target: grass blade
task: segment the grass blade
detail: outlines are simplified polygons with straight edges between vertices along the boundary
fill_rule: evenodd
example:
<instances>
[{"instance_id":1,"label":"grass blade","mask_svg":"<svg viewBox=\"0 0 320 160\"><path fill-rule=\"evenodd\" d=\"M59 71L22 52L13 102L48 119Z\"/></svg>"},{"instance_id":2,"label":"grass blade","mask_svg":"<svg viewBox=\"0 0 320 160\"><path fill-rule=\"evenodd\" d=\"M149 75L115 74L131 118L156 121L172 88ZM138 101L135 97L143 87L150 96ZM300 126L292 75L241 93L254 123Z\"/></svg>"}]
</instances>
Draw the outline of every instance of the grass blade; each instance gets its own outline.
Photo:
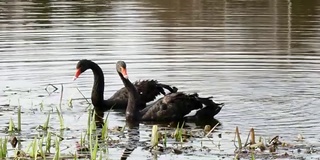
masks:
<instances>
[{"instance_id":1,"label":"grass blade","mask_svg":"<svg viewBox=\"0 0 320 160\"><path fill-rule=\"evenodd\" d=\"M59 160L60 158L60 140L58 136L57 135L55 142L55 148L56 152L53 159L55 160Z\"/></svg>"},{"instance_id":2,"label":"grass blade","mask_svg":"<svg viewBox=\"0 0 320 160\"><path fill-rule=\"evenodd\" d=\"M44 124L43 126L43 130L48 130L50 117L50 113L49 111L47 118L47 119Z\"/></svg>"},{"instance_id":3,"label":"grass blade","mask_svg":"<svg viewBox=\"0 0 320 160\"><path fill-rule=\"evenodd\" d=\"M46 153L50 153L51 143L51 132L49 132L47 133L46 146Z\"/></svg>"},{"instance_id":4,"label":"grass blade","mask_svg":"<svg viewBox=\"0 0 320 160\"><path fill-rule=\"evenodd\" d=\"M106 140L106 139L108 136L108 124L107 117L104 121L104 123L101 133L101 138L102 140Z\"/></svg>"},{"instance_id":5,"label":"grass blade","mask_svg":"<svg viewBox=\"0 0 320 160\"><path fill-rule=\"evenodd\" d=\"M98 137L96 136L95 140L95 144L91 154L91 160L96 160L98 148Z\"/></svg>"},{"instance_id":6,"label":"grass blade","mask_svg":"<svg viewBox=\"0 0 320 160\"><path fill-rule=\"evenodd\" d=\"M58 116L59 116L60 128L61 130L65 129L64 124L64 120L62 115L58 107L56 108L57 112Z\"/></svg>"}]
</instances>

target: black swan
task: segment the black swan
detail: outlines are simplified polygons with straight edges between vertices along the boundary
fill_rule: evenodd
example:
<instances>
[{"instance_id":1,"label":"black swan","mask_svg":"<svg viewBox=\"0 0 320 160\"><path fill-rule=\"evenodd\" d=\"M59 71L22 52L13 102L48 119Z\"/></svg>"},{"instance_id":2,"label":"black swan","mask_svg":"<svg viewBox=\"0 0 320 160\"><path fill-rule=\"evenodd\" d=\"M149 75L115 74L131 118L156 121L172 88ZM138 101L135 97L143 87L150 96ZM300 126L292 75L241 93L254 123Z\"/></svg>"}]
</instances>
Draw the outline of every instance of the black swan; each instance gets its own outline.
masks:
<instances>
[{"instance_id":1,"label":"black swan","mask_svg":"<svg viewBox=\"0 0 320 160\"><path fill-rule=\"evenodd\" d=\"M181 92L171 93L166 95L162 98L158 99L157 101L141 110L140 109L140 105L142 105L140 96L136 88L130 81L127 76L126 63L123 61L117 61L116 68L118 73L124 85L128 89L129 95L126 112L126 120L131 121L176 121L184 119L187 114L196 109L201 109L197 111L194 117L195 119L199 119L203 118L208 119L219 113L224 103L220 104L216 103L211 100L212 97L202 98L197 95L199 94L186 94Z\"/></svg>"},{"instance_id":2,"label":"black swan","mask_svg":"<svg viewBox=\"0 0 320 160\"><path fill-rule=\"evenodd\" d=\"M94 62L90 60L84 59L78 62L76 67L76 71L75 75L74 80L78 78L80 74L84 72L88 69L91 69L94 75L94 82L92 90L91 97L92 103L96 112L99 116L103 116L103 112L104 112L110 109L118 109L125 110L127 106L128 96L128 90L124 87L119 90L112 96L108 99L104 101L104 75L101 68ZM166 94L164 90L165 88L171 92L176 92L178 88L172 87L172 88L168 85L163 84L159 83L155 80L144 80L135 82L134 86L137 90L140 95L140 101L142 105L139 105L140 109L144 108L146 103L154 100L157 96L161 94L165 95Z\"/></svg>"}]
</instances>

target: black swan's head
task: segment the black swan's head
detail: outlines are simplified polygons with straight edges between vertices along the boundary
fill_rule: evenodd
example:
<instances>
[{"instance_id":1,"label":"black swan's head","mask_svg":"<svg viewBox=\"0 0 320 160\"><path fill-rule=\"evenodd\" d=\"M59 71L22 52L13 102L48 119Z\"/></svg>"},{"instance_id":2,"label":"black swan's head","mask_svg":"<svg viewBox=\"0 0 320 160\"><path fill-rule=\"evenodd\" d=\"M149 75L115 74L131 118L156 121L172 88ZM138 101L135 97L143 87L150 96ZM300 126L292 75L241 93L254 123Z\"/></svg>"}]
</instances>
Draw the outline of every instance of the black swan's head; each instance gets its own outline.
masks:
<instances>
[{"instance_id":1,"label":"black swan's head","mask_svg":"<svg viewBox=\"0 0 320 160\"><path fill-rule=\"evenodd\" d=\"M90 61L92 60L83 59L81 60L77 63L75 77L74 75L74 80L76 80L80 75L80 74L84 72L88 69L89 69L89 65L94 62Z\"/></svg>"},{"instance_id":2,"label":"black swan's head","mask_svg":"<svg viewBox=\"0 0 320 160\"><path fill-rule=\"evenodd\" d=\"M118 61L116 64L116 68L117 72L123 76L124 78L128 79L127 71L126 67L126 63L123 61Z\"/></svg>"}]
</instances>

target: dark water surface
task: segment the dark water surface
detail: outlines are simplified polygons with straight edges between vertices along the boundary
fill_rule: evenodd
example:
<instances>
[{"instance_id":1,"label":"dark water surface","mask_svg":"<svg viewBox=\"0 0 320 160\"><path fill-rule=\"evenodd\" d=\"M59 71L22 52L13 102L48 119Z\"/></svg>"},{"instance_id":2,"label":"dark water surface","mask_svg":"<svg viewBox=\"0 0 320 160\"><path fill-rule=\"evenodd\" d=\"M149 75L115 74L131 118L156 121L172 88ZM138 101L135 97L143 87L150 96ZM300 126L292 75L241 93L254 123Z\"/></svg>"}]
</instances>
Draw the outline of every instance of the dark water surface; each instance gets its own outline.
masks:
<instances>
[{"instance_id":1,"label":"dark water surface","mask_svg":"<svg viewBox=\"0 0 320 160\"><path fill-rule=\"evenodd\" d=\"M278 135L289 141L294 139L301 133L307 142L319 147L320 85L320 42L320 1L316 0L257 0L227 0L143 0L83 1L79 0L71 1L42 0L20 1L5 0L0 2L0 126L1 130L7 126L10 118L16 119L16 107L20 102L23 112L22 135L27 135L25 139L30 141L36 133L33 128L44 123L46 116L40 109L40 102L44 103L44 110L50 110L59 104L60 90L48 96L45 87L50 83L59 87L62 82L64 86L63 110L66 126L71 129L64 133L68 137L64 144L72 149L81 132L86 129L87 117L85 100L74 100L72 109L67 107L68 98L82 98L76 88L77 86L89 99L94 78L90 71L85 72L76 82L72 81L77 61L84 58L93 60L103 68L106 83L105 96L107 98L123 85L115 71L116 60L123 60L127 62L129 76L131 80L155 78L161 82L176 86L182 91L191 93L196 92L203 96L214 96L215 100L226 104L222 111L216 117L222 124L217 133L233 132L237 125L244 133L254 126L259 136L270 137ZM232 140L234 135L221 138L221 151L214 147L210 153L172 155L160 155L157 159L170 159L181 158L186 159L209 158L214 154L232 154L234 149ZM109 118L109 128L125 125L124 117L112 112ZM128 158L155 158L150 153L138 147ZM151 128L149 125L140 125L140 141L148 141ZM113 159L119 159L124 149L115 148L107 155ZM55 130L60 130L57 116L52 116L50 123ZM1 136L8 135L0 131Z\"/></svg>"}]
</instances>

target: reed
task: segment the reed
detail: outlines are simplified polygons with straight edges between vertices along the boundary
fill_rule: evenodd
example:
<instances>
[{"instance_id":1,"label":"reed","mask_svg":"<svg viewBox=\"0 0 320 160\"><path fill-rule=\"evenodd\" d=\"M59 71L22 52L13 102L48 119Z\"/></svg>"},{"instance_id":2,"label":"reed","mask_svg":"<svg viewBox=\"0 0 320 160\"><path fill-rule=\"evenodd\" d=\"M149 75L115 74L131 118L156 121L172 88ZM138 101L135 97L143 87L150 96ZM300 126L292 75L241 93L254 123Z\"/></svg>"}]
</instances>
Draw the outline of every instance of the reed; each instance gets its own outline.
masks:
<instances>
[{"instance_id":1,"label":"reed","mask_svg":"<svg viewBox=\"0 0 320 160\"><path fill-rule=\"evenodd\" d=\"M84 138L81 132L80 141L80 146L82 147L85 143L85 135Z\"/></svg>"},{"instance_id":2,"label":"reed","mask_svg":"<svg viewBox=\"0 0 320 160\"><path fill-rule=\"evenodd\" d=\"M158 134L159 136L158 131L158 125L153 125L152 132L151 140L151 144L152 148L155 147L159 146L158 145L158 141L159 139Z\"/></svg>"},{"instance_id":3,"label":"reed","mask_svg":"<svg viewBox=\"0 0 320 160\"><path fill-rule=\"evenodd\" d=\"M21 106L19 103L18 110L18 129L16 130L21 131Z\"/></svg>"},{"instance_id":4,"label":"reed","mask_svg":"<svg viewBox=\"0 0 320 160\"><path fill-rule=\"evenodd\" d=\"M61 92L60 96L59 107L60 111L62 111L62 104L63 94L64 88L62 83L61 85Z\"/></svg>"},{"instance_id":5,"label":"reed","mask_svg":"<svg viewBox=\"0 0 320 160\"><path fill-rule=\"evenodd\" d=\"M235 132L238 142L239 151L243 150L242 149L242 144L240 134L238 127L236 127L236 131Z\"/></svg>"},{"instance_id":6,"label":"reed","mask_svg":"<svg viewBox=\"0 0 320 160\"><path fill-rule=\"evenodd\" d=\"M13 121L12 118L10 118L8 131L11 132L15 131L15 126Z\"/></svg>"},{"instance_id":7,"label":"reed","mask_svg":"<svg viewBox=\"0 0 320 160\"><path fill-rule=\"evenodd\" d=\"M61 91L59 104L59 108L57 107L56 109L59 117L60 127L61 131L63 129L65 129L63 116L62 113L62 105L63 91L63 87L64 89L63 84L61 84Z\"/></svg>"},{"instance_id":8,"label":"reed","mask_svg":"<svg viewBox=\"0 0 320 160\"><path fill-rule=\"evenodd\" d=\"M7 145L8 139L5 137L4 139L0 138L0 159L6 159L7 155Z\"/></svg>"},{"instance_id":9,"label":"reed","mask_svg":"<svg viewBox=\"0 0 320 160\"><path fill-rule=\"evenodd\" d=\"M253 128L251 128L250 131L250 144L255 144L256 143L255 140L255 133Z\"/></svg>"},{"instance_id":10,"label":"reed","mask_svg":"<svg viewBox=\"0 0 320 160\"><path fill-rule=\"evenodd\" d=\"M214 130L220 123L218 122L205 136L206 137L208 137Z\"/></svg>"}]
</instances>

